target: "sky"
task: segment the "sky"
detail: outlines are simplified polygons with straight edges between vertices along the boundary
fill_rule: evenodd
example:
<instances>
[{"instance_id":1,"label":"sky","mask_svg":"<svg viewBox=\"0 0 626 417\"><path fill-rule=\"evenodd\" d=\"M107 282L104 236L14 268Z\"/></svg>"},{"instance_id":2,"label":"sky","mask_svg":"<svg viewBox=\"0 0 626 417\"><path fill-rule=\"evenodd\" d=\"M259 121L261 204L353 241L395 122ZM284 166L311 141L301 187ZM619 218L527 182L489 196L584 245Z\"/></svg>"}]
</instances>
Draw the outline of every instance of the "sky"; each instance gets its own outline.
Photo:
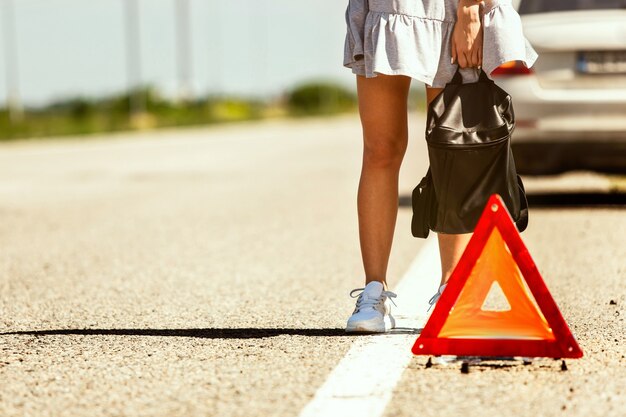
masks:
<instances>
[{"instance_id":1,"label":"sky","mask_svg":"<svg viewBox=\"0 0 626 417\"><path fill-rule=\"evenodd\" d=\"M346 29L344 13L349 0L188 0L190 5L191 94L197 96L215 92L258 97L278 94L300 82L316 78L330 79L352 88L356 82L350 69L343 67L343 52ZM130 0L0 0L0 68L0 106L5 106L7 94L6 4L12 1L15 17L18 78L18 89L21 100L27 106L43 105L55 100L76 96L94 97L124 91L129 83L126 56L125 2ZM175 0L138 0L140 14L140 80L153 85L165 95L173 97L179 89L176 55Z\"/></svg>"}]
</instances>

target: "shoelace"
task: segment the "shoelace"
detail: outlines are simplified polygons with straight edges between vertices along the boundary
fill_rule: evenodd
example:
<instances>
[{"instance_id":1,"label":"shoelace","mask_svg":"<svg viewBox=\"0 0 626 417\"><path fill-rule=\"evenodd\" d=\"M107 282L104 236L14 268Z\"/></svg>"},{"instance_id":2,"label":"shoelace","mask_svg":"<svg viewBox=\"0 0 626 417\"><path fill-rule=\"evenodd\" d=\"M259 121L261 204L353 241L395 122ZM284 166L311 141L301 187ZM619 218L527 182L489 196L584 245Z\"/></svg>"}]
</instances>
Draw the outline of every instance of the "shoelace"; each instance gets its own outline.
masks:
<instances>
[{"instance_id":1,"label":"shoelace","mask_svg":"<svg viewBox=\"0 0 626 417\"><path fill-rule=\"evenodd\" d=\"M430 306L429 307L427 311L428 312L438 300L442 294L443 289L445 289L445 286L448 284L444 284L440 286L436 294L432 296L428 302Z\"/></svg>"},{"instance_id":2,"label":"shoelace","mask_svg":"<svg viewBox=\"0 0 626 417\"><path fill-rule=\"evenodd\" d=\"M380 297L375 299L369 298L365 299L362 295L365 288L355 288L350 293L350 298L357 298L353 294L358 291L361 291L357 299L355 311L358 312L362 308L367 306L374 307L380 303L381 303L384 297L389 298L392 303L397 307L397 306L393 300L398 295L391 291L387 291L383 290Z\"/></svg>"}]
</instances>

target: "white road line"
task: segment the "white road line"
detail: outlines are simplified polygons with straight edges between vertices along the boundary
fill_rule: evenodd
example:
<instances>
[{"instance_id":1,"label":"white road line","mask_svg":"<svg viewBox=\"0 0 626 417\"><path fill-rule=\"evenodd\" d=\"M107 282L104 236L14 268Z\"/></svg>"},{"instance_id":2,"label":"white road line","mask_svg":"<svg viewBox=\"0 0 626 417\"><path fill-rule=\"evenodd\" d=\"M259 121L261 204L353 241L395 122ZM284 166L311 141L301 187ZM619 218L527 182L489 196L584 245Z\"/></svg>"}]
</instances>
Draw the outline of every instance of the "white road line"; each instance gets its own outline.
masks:
<instances>
[{"instance_id":1,"label":"white road line","mask_svg":"<svg viewBox=\"0 0 626 417\"><path fill-rule=\"evenodd\" d=\"M399 295L394 300L399 307L391 307L397 322L397 328L393 333L358 337L346 355L331 373L325 383L319 388L314 397L300 413L299 417L323 417L342 416L377 417L382 415L404 370L408 365L412 356L411 348L418 334L407 332L407 328L414 329L421 328L424 323L429 298L437 291L441 270L436 234L431 232L422 249L396 287L390 289Z\"/></svg>"}]
</instances>

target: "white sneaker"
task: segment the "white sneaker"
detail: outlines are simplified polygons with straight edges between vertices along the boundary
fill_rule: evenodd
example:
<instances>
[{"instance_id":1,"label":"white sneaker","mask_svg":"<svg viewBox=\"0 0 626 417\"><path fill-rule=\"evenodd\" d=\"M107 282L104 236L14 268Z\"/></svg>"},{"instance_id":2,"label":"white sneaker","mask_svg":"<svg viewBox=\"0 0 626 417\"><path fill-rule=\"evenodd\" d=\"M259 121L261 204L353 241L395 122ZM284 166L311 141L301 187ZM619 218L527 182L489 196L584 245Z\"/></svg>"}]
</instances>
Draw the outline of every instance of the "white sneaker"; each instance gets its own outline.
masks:
<instances>
[{"instance_id":1,"label":"white sneaker","mask_svg":"<svg viewBox=\"0 0 626 417\"><path fill-rule=\"evenodd\" d=\"M443 283L439 288L437 293L431 297L432 298L428 301L429 305L427 312L429 312L431 309L436 303L440 297L447 284L448 283Z\"/></svg>"},{"instance_id":2,"label":"white sneaker","mask_svg":"<svg viewBox=\"0 0 626 417\"><path fill-rule=\"evenodd\" d=\"M353 289L350 293L351 298L356 298L353 294L357 291L362 291L358 297L355 308L352 315L347 321L346 332L365 332L369 333L373 332L380 333L395 328L395 320L391 314L391 309L390 302L396 305L391 298L398 296L390 291L384 291L382 282L376 281L372 281L363 288Z\"/></svg>"}]
</instances>

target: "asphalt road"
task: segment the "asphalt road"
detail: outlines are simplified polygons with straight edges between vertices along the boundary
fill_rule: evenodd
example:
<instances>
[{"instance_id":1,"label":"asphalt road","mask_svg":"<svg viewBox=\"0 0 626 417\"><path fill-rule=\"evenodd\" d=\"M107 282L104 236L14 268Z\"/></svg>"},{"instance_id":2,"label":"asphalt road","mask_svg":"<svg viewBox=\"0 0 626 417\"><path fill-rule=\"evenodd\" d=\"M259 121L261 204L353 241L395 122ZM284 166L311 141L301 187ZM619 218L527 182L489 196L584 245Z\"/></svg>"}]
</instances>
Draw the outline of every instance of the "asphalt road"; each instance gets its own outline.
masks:
<instances>
[{"instance_id":1,"label":"asphalt road","mask_svg":"<svg viewBox=\"0 0 626 417\"><path fill-rule=\"evenodd\" d=\"M356 215L356 196L361 160L361 129L357 115L324 120L252 122L248 124L96 137L85 140L22 141L0 145L0 416L295 416L308 402L355 341L367 336L346 336L342 329L355 304L347 292L363 284ZM525 242L586 357L570 362L565 373L555 360L536 361L532 365L489 363L474 365L469 374L461 374L457 365L424 368L425 357L414 357L394 391L385 416L539 415L622 416L626 413L625 339L626 218L624 206L546 207L531 204L529 228L522 234ZM393 288L424 243L410 235L411 207L400 206L388 277ZM404 202L427 167L421 115L413 114L410 120L410 145L401 171L400 190ZM529 193L566 184L604 184L605 180L582 173L577 178L527 179ZM385 378L385 358L373 358L372 363Z\"/></svg>"}]
</instances>

